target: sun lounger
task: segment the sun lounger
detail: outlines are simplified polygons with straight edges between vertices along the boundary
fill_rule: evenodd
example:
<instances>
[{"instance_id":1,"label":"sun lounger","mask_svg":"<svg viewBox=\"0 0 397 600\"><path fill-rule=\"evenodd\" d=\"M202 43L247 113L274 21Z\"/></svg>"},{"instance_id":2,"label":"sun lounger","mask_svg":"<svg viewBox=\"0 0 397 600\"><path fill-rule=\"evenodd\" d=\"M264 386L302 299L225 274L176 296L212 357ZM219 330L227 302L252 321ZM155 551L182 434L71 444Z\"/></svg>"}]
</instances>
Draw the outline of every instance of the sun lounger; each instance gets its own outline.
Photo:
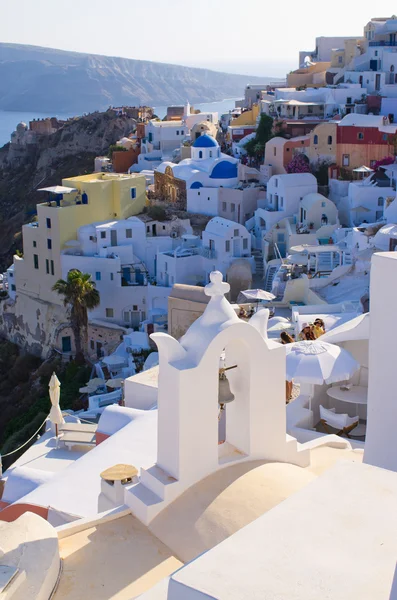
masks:
<instances>
[{"instance_id":1,"label":"sun lounger","mask_svg":"<svg viewBox=\"0 0 397 600\"><path fill-rule=\"evenodd\" d=\"M95 446L96 444L96 434L89 432L79 432L73 431L75 432L68 432L62 433L59 439L66 447L70 450L72 446L80 445L84 445Z\"/></svg>"},{"instance_id":2,"label":"sun lounger","mask_svg":"<svg viewBox=\"0 0 397 600\"><path fill-rule=\"evenodd\" d=\"M97 429L97 424L75 423L65 423L58 428L60 433L64 432L68 432L95 433Z\"/></svg>"}]
</instances>

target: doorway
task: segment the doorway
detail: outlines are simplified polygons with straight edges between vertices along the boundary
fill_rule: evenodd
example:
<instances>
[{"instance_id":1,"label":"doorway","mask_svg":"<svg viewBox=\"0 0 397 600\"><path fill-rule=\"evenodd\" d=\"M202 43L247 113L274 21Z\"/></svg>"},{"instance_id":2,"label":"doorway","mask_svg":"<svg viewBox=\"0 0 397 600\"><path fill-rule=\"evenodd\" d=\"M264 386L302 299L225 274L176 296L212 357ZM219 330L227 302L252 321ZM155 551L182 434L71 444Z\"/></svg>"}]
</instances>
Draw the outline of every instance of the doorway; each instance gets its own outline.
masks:
<instances>
[{"instance_id":1,"label":"doorway","mask_svg":"<svg viewBox=\"0 0 397 600\"><path fill-rule=\"evenodd\" d=\"M111 246L117 246L117 230L113 230L112 228L111 233Z\"/></svg>"},{"instance_id":2,"label":"doorway","mask_svg":"<svg viewBox=\"0 0 397 600\"><path fill-rule=\"evenodd\" d=\"M380 90L381 76L380 74L376 74L375 87L375 88L378 92Z\"/></svg>"},{"instance_id":3,"label":"doorway","mask_svg":"<svg viewBox=\"0 0 397 600\"><path fill-rule=\"evenodd\" d=\"M234 238L233 241L233 256L236 257L240 257L241 251L241 246L240 239L238 238Z\"/></svg>"},{"instance_id":4,"label":"doorway","mask_svg":"<svg viewBox=\"0 0 397 600\"><path fill-rule=\"evenodd\" d=\"M71 337L69 336L66 336L62 337L62 351L63 353L67 353L71 352Z\"/></svg>"}]
</instances>

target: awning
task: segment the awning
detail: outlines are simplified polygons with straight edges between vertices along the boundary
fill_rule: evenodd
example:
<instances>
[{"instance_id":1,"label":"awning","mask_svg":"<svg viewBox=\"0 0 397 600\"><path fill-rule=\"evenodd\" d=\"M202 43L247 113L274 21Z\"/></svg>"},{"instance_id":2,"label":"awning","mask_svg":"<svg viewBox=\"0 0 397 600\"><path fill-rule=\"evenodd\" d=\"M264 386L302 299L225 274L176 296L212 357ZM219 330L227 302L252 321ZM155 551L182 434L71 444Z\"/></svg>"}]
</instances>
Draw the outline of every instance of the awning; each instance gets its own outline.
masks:
<instances>
[{"instance_id":1,"label":"awning","mask_svg":"<svg viewBox=\"0 0 397 600\"><path fill-rule=\"evenodd\" d=\"M350 211L363 212L370 212L370 210L369 209L365 207L360 205L361 206L354 207L350 209Z\"/></svg>"},{"instance_id":2,"label":"awning","mask_svg":"<svg viewBox=\"0 0 397 600\"><path fill-rule=\"evenodd\" d=\"M56 186L52 186L44 188L40 188L36 191L46 191L55 194L67 194L78 191L76 188L72 188L64 186L60 186L58 185Z\"/></svg>"},{"instance_id":3,"label":"awning","mask_svg":"<svg viewBox=\"0 0 397 600\"><path fill-rule=\"evenodd\" d=\"M372 173L375 171L371 168L368 167L364 165L363 166L353 169L353 172L364 173Z\"/></svg>"}]
</instances>

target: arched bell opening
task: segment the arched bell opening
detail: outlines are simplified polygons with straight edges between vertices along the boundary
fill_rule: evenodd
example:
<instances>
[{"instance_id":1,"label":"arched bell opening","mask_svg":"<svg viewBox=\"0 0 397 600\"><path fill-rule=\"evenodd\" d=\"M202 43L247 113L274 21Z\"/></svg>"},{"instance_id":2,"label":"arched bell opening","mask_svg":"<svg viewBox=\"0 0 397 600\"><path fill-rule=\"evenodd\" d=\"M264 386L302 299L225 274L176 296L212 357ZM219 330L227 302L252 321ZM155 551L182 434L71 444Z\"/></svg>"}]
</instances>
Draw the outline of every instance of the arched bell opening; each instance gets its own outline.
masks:
<instances>
[{"instance_id":1,"label":"arched bell opening","mask_svg":"<svg viewBox=\"0 0 397 600\"><path fill-rule=\"evenodd\" d=\"M250 372L249 347L240 339L236 339L227 344L220 357L218 379L218 453L219 463L223 463L229 460L236 460L240 455L241 459L249 453L249 422Z\"/></svg>"}]
</instances>

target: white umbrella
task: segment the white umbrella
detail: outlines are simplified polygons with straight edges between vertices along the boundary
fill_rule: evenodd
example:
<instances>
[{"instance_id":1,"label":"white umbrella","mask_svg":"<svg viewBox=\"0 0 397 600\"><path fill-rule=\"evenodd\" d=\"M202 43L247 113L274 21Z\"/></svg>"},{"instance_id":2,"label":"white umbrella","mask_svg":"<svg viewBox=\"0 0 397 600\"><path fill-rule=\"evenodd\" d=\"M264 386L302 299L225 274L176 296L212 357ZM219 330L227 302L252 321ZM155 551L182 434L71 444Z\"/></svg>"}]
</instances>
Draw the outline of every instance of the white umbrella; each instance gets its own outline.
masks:
<instances>
[{"instance_id":1,"label":"white umbrella","mask_svg":"<svg viewBox=\"0 0 397 600\"><path fill-rule=\"evenodd\" d=\"M317 340L315 341L303 341L286 345L287 381L295 380L298 383L306 383L316 385L329 384L345 380L349 380L356 371L361 367L348 351L336 345Z\"/></svg>"},{"instance_id":2,"label":"white umbrella","mask_svg":"<svg viewBox=\"0 0 397 600\"><path fill-rule=\"evenodd\" d=\"M261 300L268 301L275 300L276 296L270 292L260 289L253 289L249 290L245 290L240 293L245 296L248 299L254 300L258 302Z\"/></svg>"},{"instance_id":3,"label":"white umbrella","mask_svg":"<svg viewBox=\"0 0 397 600\"><path fill-rule=\"evenodd\" d=\"M111 355L103 358L102 360L106 365L111 366L125 366L126 362L126 360L124 357L116 355Z\"/></svg>"},{"instance_id":4,"label":"white umbrella","mask_svg":"<svg viewBox=\"0 0 397 600\"><path fill-rule=\"evenodd\" d=\"M105 380L98 377L91 379L88 381L87 386L95 389L101 386L104 386L105 384Z\"/></svg>"},{"instance_id":5,"label":"white umbrella","mask_svg":"<svg viewBox=\"0 0 397 600\"><path fill-rule=\"evenodd\" d=\"M49 384L49 394L52 406L50 412L49 417L51 422L55 424L56 432L56 436L58 436L58 426L65 422L63 418L61 410L59 405L60 397L60 384L59 380L53 371Z\"/></svg>"},{"instance_id":6,"label":"white umbrella","mask_svg":"<svg viewBox=\"0 0 397 600\"><path fill-rule=\"evenodd\" d=\"M96 392L97 387L85 386L80 388L79 387L79 392L83 394L92 394Z\"/></svg>"},{"instance_id":7,"label":"white umbrella","mask_svg":"<svg viewBox=\"0 0 397 600\"><path fill-rule=\"evenodd\" d=\"M106 386L114 389L121 388L123 384L124 380L123 378L113 378L115 379L110 379L106 381Z\"/></svg>"}]
</instances>

